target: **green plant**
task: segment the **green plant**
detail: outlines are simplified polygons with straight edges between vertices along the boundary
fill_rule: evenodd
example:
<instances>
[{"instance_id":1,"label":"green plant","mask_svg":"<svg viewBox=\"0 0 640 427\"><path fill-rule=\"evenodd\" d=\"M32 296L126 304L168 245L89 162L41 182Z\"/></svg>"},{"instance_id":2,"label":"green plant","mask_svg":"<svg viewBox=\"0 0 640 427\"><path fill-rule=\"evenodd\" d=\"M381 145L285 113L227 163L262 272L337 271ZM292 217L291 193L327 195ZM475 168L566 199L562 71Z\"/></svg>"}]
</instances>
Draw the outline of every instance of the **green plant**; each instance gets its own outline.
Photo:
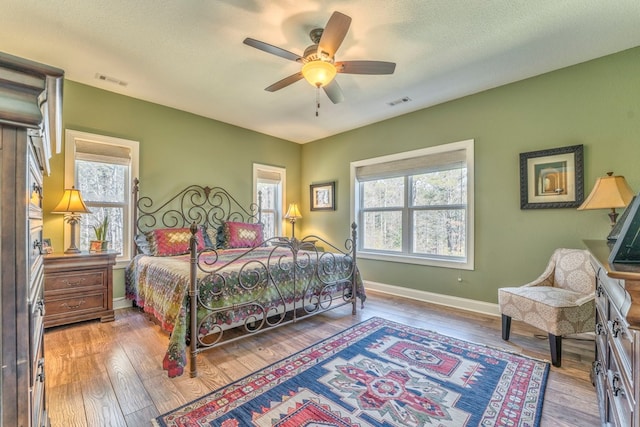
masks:
<instances>
[{"instance_id":1,"label":"green plant","mask_svg":"<svg viewBox=\"0 0 640 427\"><path fill-rule=\"evenodd\" d=\"M105 215L102 221L97 225L93 225L92 227L93 229L95 234L96 240L101 241L105 241L106 239L108 226L109 224L109 220L108 215Z\"/></svg>"}]
</instances>

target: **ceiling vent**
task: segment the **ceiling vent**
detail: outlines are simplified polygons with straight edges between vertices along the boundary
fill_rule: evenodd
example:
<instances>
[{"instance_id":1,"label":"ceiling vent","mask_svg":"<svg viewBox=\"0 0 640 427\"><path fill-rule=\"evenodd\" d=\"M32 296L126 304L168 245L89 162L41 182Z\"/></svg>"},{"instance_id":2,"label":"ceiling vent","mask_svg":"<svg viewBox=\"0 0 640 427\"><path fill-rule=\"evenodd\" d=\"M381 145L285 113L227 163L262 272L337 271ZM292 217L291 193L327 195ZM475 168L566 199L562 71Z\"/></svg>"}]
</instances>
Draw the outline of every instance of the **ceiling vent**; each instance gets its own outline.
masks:
<instances>
[{"instance_id":1,"label":"ceiling vent","mask_svg":"<svg viewBox=\"0 0 640 427\"><path fill-rule=\"evenodd\" d=\"M104 75L105 74L96 73L95 77L100 80L111 83L116 84L120 86L125 87L129 84L128 83L122 80L116 79L116 78Z\"/></svg>"},{"instance_id":2,"label":"ceiling vent","mask_svg":"<svg viewBox=\"0 0 640 427\"><path fill-rule=\"evenodd\" d=\"M401 98L387 103L388 105L392 107L403 103L410 102L411 100L411 98L407 96Z\"/></svg>"}]
</instances>

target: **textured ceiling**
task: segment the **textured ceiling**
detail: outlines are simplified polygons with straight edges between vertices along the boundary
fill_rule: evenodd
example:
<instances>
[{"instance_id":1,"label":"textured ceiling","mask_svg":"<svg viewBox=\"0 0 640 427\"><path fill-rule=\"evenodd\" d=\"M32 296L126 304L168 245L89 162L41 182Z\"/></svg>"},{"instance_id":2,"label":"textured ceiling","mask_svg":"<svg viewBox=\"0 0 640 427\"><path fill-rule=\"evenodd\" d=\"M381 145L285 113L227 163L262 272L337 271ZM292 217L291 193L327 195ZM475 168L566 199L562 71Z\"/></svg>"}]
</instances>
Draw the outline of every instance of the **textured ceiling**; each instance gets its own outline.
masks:
<instances>
[{"instance_id":1,"label":"textured ceiling","mask_svg":"<svg viewBox=\"0 0 640 427\"><path fill-rule=\"evenodd\" d=\"M3 0L0 9L0 51L60 67L70 80L175 108L295 142L304 143L495 87L640 45L640 0L363 0L359 1L277 0ZM395 74L378 76L338 74L337 78L346 100L334 105L321 91L319 117L315 115L316 90L303 80L274 93L264 91L265 87L300 70L298 64L242 44L244 37L251 37L299 54L311 43L308 34L313 27L323 27L335 9L353 18L351 26L335 60L369 59L396 62ZM126 86L95 78L97 73L126 82ZM389 103L406 97L412 100L391 107Z\"/></svg>"}]
</instances>

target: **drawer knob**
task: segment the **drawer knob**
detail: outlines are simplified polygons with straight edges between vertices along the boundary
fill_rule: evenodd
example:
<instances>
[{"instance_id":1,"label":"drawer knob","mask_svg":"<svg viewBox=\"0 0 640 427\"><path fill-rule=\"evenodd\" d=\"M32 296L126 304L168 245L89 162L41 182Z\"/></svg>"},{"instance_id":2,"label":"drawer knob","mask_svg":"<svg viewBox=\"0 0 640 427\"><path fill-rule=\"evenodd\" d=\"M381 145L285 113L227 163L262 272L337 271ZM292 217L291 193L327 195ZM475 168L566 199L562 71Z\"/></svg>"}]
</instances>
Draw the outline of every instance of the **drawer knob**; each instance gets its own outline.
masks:
<instances>
[{"instance_id":1,"label":"drawer knob","mask_svg":"<svg viewBox=\"0 0 640 427\"><path fill-rule=\"evenodd\" d=\"M622 332L622 328L620 323L618 319L615 319L611 324L611 329L613 337L616 338L619 336L620 332Z\"/></svg>"},{"instance_id":2,"label":"drawer knob","mask_svg":"<svg viewBox=\"0 0 640 427\"><path fill-rule=\"evenodd\" d=\"M621 379L619 375L615 374L612 380L612 384L613 392L614 396L624 395L624 391L621 386Z\"/></svg>"},{"instance_id":3,"label":"drawer knob","mask_svg":"<svg viewBox=\"0 0 640 427\"><path fill-rule=\"evenodd\" d=\"M37 380L43 383L44 383L45 379L44 360L45 359L40 359L37 366L38 372L37 377L36 375Z\"/></svg>"},{"instance_id":4,"label":"drawer knob","mask_svg":"<svg viewBox=\"0 0 640 427\"><path fill-rule=\"evenodd\" d=\"M32 186L32 192L37 194L38 195L41 200L42 198L42 187L39 185L35 183Z\"/></svg>"},{"instance_id":5,"label":"drawer knob","mask_svg":"<svg viewBox=\"0 0 640 427\"><path fill-rule=\"evenodd\" d=\"M85 302L86 301L82 299L75 305L69 305L69 304L65 302L66 303L61 304L61 306L69 310L73 310L81 307Z\"/></svg>"},{"instance_id":6,"label":"drawer knob","mask_svg":"<svg viewBox=\"0 0 640 427\"><path fill-rule=\"evenodd\" d=\"M41 317L45 315L45 309L44 300L40 299L42 300L37 301L36 306L36 311L38 311Z\"/></svg>"},{"instance_id":7,"label":"drawer knob","mask_svg":"<svg viewBox=\"0 0 640 427\"><path fill-rule=\"evenodd\" d=\"M602 372L602 365L600 361L594 361L593 364L593 371L596 375L600 375Z\"/></svg>"}]
</instances>

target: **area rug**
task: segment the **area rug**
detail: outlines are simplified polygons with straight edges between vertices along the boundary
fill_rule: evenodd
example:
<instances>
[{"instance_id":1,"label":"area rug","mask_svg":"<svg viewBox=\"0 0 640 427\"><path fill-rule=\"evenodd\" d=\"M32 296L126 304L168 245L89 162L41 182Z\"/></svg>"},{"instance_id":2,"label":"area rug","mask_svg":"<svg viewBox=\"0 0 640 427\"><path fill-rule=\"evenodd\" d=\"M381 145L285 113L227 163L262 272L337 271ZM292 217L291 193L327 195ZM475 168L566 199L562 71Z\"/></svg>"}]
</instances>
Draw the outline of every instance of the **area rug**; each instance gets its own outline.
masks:
<instances>
[{"instance_id":1,"label":"area rug","mask_svg":"<svg viewBox=\"0 0 640 427\"><path fill-rule=\"evenodd\" d=\"M294 427L311 426L367 427L372 426L538 426L549 368L549 363L379 318L371 318L285 359L159 417L153 421L155 426L219 426L223 427L264 426Z\"/></svg>"}]
</instances>

